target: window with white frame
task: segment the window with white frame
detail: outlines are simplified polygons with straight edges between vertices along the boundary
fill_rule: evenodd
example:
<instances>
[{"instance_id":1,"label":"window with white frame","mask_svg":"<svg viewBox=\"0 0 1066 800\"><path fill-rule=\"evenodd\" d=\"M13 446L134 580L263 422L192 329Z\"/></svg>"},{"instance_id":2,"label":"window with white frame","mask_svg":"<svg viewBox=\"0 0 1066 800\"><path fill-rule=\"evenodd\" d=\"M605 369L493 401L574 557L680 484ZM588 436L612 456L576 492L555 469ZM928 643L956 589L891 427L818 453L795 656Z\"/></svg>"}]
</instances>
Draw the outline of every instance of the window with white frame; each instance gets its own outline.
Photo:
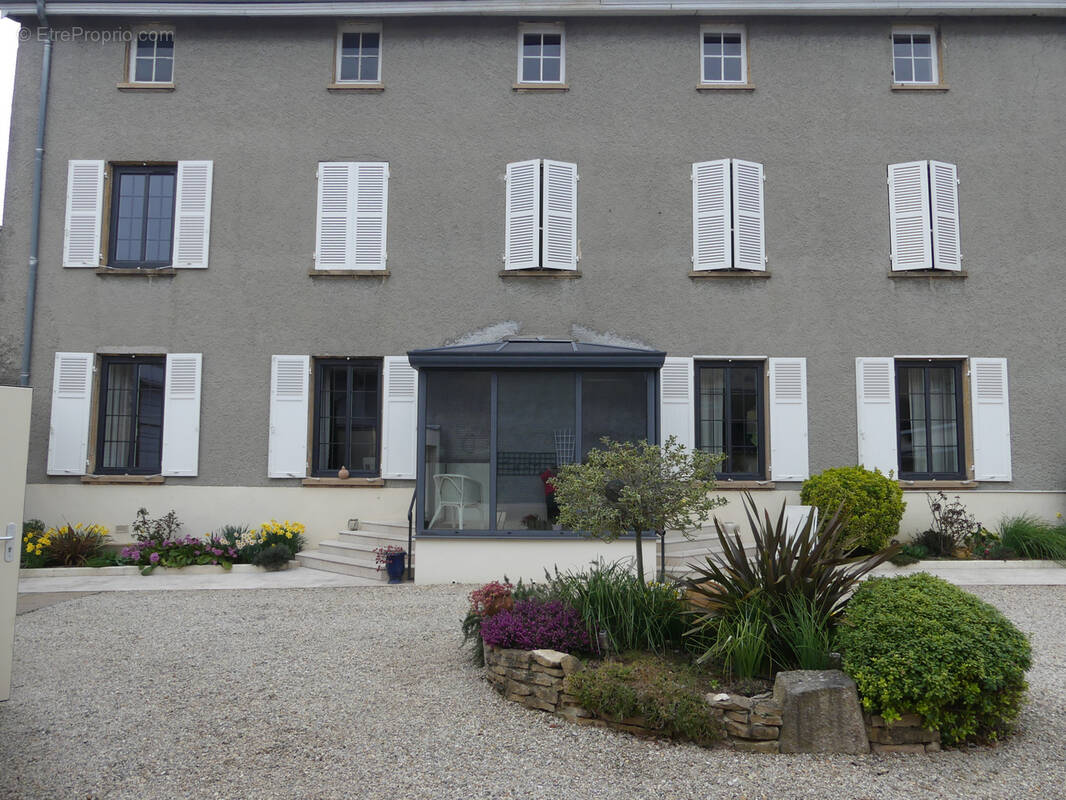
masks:
<instances>
[{"instance_id":1,"label":"window with white frame","mask_svg":"<svg viewBox=\"0 0 1066 800\"><path fill-rule=\"evenodd\" d=\"M917 161L888 165L891 259L892 271L935 270L961 271L962 256L960 247L958 181L956 165L937 161Z\"/></svg>"},{"instance_id":2,"label":"window with white frame","mask_svg":"<svg viewBox=\"0 0 1066 800\"><path fill-rule=\"evenodd\" d=\"M700 83L710 85L748 84L748 77L746 29L742 26L703 25L700 30Z\"/></svg>"},{"instance_id":3,"label":"window with white frame","mask_svg":"<svg viewBox=\"0 0 1066 800\"><path fill-rule=\"evenodd\" d=\"M386 242L389 166L387 162L324 162L319 164L315 264L315 270L382 271L386 269Z\"/></svg>"},{"instance_id":4,"label":"window with white frame","mask_svg":"<svg viewBox=\"0 0 1066 800\"><path fill-rule=\"evenodd\" d=\"M576 223L577 168L575 164L544 159L508 163L506 172L505 249L504 261L506 270L541 269L576 270L578 258Z\"/></svg>"},{"instance_id":5,"label":"window with white frame","mask_svg":"<svg viewBox=\"0 0 1066 800\"><path fill-rule=\"evenodd\" d=\"M335 82L339 84L377 84L381 82L382 37L381 26L376 24L343 25L338 31L336 43Z\"/></svg>"},{"instance_id":6,"label":"window with white frame","mask_svg":"<svg viewBox=\"0 0 1066 800\"><path fill-rule=\"evenodd\" d=\"M929 25L921 27L893 27L892 32L893 64L893 83L900 85L936 85L940 83L937 47L937 30Z\"/></svg>"},{"instance_id":7,"label":"window with white frame","mask_svg":"<svg viewBox=\"0 0 1066 800\"><path fill-rule=\"evenodd\" d=\"M565 84L565 32L562 24L521 24L519 30L517 83L522 84Z\"/></svg>"},{"instance_id":8,"label":"window with white frame","mask_svg":"<svg viewBox=\"0 0 1066 800\"><path fill-rule=\"evenodd\" d=\"M962 356L898 356L894 357L864 357L856 359L858 438L859 463L870 469L878 468L887 475L890 471L903 481L948 480L1011 481L1011 457L1007 363L1005 358L978 358Z\"/></svg>"},{"instance_id":9,"label":"window with white frame","mask_svg":"<svg viewBox=\"0 0 1066 800\"><path fill-rule=\"evenodd\" d=\"M743 270L766 271L763 164L735 159L723 159L692 164L693 220L693 248L692 263L694 271L713 270Z\"/></svg>"},{"instance_id":10,"label":"window with white frame","mask_svg":"<svg viewBox=\"0 0 1066 800\"><path fill-rule=\"evenodd\" d=\"M170 28L149 27L134 30L129 49L128 81L135 84L156 85L169 85L173 84L174 66L174 31Z\"/></svg>"}]
</instances>

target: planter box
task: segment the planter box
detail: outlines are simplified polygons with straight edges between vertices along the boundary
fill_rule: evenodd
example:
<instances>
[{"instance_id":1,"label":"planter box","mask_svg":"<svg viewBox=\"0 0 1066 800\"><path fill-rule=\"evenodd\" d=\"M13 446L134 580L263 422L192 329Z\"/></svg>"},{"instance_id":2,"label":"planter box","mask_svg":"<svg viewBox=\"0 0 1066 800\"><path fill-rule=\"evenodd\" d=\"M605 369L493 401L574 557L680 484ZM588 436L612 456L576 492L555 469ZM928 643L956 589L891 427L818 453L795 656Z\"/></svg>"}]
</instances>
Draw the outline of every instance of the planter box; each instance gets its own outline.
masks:
<instances>
[{"instance_id":1,"label":"planter box","mask_svg":"<svg viewBox=\"0 0 1066 800\"><path fill-rule=\"evenodd\" d=\"M108 567L59 567L24 569L19 569L19 579L66 577L104 577L140 575L140 566L110 566ZM226 574L230 572L238 574L260 573L267 572L264 568L249 564L236 564L228 571L219 566L211 565L195 565L182 568L172 568L158 567L146 578L156 575L183 575ZM297 560L289 561L288 570L301 566Z\"/></svg>"}]
</instances>

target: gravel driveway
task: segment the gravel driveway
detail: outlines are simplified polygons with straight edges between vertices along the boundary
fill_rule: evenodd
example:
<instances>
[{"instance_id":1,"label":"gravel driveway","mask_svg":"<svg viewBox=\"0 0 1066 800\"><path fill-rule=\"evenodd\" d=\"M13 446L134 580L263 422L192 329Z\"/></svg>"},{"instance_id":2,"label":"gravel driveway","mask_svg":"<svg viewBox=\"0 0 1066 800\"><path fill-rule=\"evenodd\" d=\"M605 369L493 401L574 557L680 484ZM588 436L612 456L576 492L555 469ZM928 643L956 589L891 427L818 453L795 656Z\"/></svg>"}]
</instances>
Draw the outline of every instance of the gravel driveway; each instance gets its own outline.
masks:
<instances>
[{"instance_id":1,"label":"gravel driveway","mask_svg":"<svg viewBox=\"0 0 1066 800\"><path fill-rule=\"evenodd\" d=\"M466 587L402 587L386 588L100 593L18 616L12 701L0 704L0 797L49 800L100 798L542 798L812 798L967 798L1065 798L1066 788L1066 587L982 587L975 592L998 606L1033 637L1036 663L1030 675L1033 698L1024 711L1019 734L1002 746L919 756L760 756L635 739L612 731L579 728L504 701L491 690L457 647Z\"/></svg>"}]
</instances>

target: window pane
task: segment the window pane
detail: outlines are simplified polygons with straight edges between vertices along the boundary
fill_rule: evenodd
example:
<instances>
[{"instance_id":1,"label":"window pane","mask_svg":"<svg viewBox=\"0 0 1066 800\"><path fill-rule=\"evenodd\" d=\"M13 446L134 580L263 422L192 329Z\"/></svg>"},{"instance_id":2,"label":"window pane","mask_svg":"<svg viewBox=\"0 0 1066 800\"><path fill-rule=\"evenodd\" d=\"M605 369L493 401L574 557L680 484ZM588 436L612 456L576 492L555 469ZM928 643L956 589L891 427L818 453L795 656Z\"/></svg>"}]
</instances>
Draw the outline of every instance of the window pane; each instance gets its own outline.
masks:
<instances>
[{"instance_id":1,"label":"window pane","mask_svg":"<svg viewBox=\"0 0 1066 800\"><path fill-rule=\"evenodd\" d=\"M893 53L896 58L910 58L912 55L912 48L909 35L896 35L893 39Z\"/></svg>"},{"instance_id":2,"label":"window pane","mask_svg":"<svg viewBox=\"0 0 1066 800\"><path fill-rule=\"evenodd\" d=\"M527 58L534 57L539 57L541 53L541 36L538 34L525 34L523 38L523 56Z\"/></svg>"},{"instance_id":3,"label":"window pane","mask_svg":"<svg viewBox=\"0 0 1066 800\"><path fill-rule=\"evenodd\" d=\"M104 399L105 410L103 442L101 466L106 469L129 467L129 452L134 422L135 400L134 381L135 369L133 364L110 364L107 373L107 393Z\"/></svg>"},{"instance_id":4,"label":"window pane","mask_svg":"<svg viewBox=\"0 0 1066 800\"><path fill-rule=\"evenodd\" d=\"M920 82L932 82L933 78L932 73L932 61L927 59L914 59L914 80Z\"/></svg>"},{"instance_id":5,"label":"window pane","mask_svg":"<svg viewBox=\"0 0 1066 800\"><path fill-rule=\"evenodd\" d=\"M635 442L647 439L647 378L643 372L629 372L587 371L582 374L581 415L582 460L586 457L589 451L600 446L601 437L608 436L612 441Z\"/></svg>"},{"instance_id":6,"label":"window pane","mask_svg":"<svg viewBox=\"0 0 1066 800\"><path fill-rule=\"evenodd\" d=\"M722 62L720 58L704 58L704 80L708 82L722 80Z\"/></svg>"},{"instance_id":7,"label":"window pane","mask_svg":"<svg viewBox=\"0 0 1066 800\"><path fill-rule=\"evenodd\" d=\"M342 34L341 41L341 53L342 57L347 56L358 56L360 47L360 33L347 32Z\"/></svg>"},{"instance_id":8,"label":"window pane","mask_svg":"<svg viewBox=\"0 0 1066 800\"><path fill-rule=\"evenodd\" d=\"M561 78L561 61L558 59L545 58L542 63L543 72L541 80L545 81L559 81Z\"/></svg>"},{"instance_id":9,"label":"window pane","mask_svg":"<svg viewBox=\"0 0 1066 800\"><path fill-rule=\"evenodd\" d=\"M724 447L724 422L725 418L724 399L724 370L717 368L700 368L699 373L700 382L699 409L700 432L699 445L700 449L715 453L722 452Z\"/></svg>"},{"instance_id":10,"label":"window pane","mask_svg":"<svg viewBox=\"0 0 1066 800\"><path fill-rule=\"evenodd\" d=\"M895 65L894 77L896 81L900 83L913 81L914 78L913 73L912 63L910 59L902 59L896 58Z\"/></svg>"},{"instance_id":11,"label":"window pane","mask_svg":"<svg viewBox=\"0 0 1066 800\"><path fill-rule=\"evenodd\" d=\"M487 529L490 473L490 399L491 377L489 373L472 371L439 372L425 371L426 399L425 462L425 520L427 529Z\"/></svg>"},{"instance_id":12,"label":"window pane","mask_svg":"<svg viewBox=\"0 0 1066 800\"><path fill-rule=\"evenodd\" d=\"M378 76L378 58L375 57L361 58L361 68L359 78L360 80L369 81L377 80Z\"/></svg>"},{"instance_id":13,"label":"window pane","mask_svg":"<svg viewBox=\"0 0 1066 800\"><path fill-rule=\"evenodd\" d=\"M916 58L932 58L931 36L927 35L914 35L912 40L913 42L913 53Z\"/></svg>"},{"instance_id":14,"label":"window pane","mask_svg":"<svg viewBox=\"0 0 1066 800\"><path fill-rule=\"evenodd\" d=\"M168 32L161 32L156 35L156 56L173 57L173 34Z\"/></svg>"},{"instance_id":15,"label":"window pane","mask_svg":"<svg viewBox=\"0 0 1066 800\"><path fill-rule=\"evenodd\" d=\"M358 472L378 473L377 454L378 450L377 439L377 425L353 424L351 428L351 443L350 470Z\"/></svg>"},{"instance_id":16,"label":"window pane","mask_svg":"<svg viewBox=\"0 0 1066 800\"><path fill-rule=\"evenodd\" d=\"M136 48L136 57L146 57L150 58L154 56L156 44L156 36L150 32L142 32L138 34Z\"/></svg>"},{"instance_id":17,"label":"window pane","mask_svg":"<svg viewBox=\"0 0 1066 800\"><path fill-rule=\"evenodd\" d=\"M118 192L118 229L116 237L114 258L120 261L138 261L142 259L142 242L144 234L144 199L147 177L142 174L120 174Z\"/></svg>"},{"instance_id":18,"label":"window pane","mask_svg":"<svg viewBox=\"0 0 1066 800\"><path fill-rule=\"evenodd\" d=\"M723 51L726 56L741 56L741 36L738 34L728 34L723 37Z\"/></svg>"},{"instance_id":19,"label":"window pane","mask_svg":"<svg viewBox=\"0 0 1066 800\"><path fill-rule=\"evenodd\" d=\"M342 466L352 469L348 462L346 440L348 425L349 381L349 369L345 366L327 366L320 366L320 378L319 417L317 426L318 448L317 471L336 471Z\"/></svg>"},{"instance_id":20,"label":"window pane","mask_svg":"<svg viewBox=\"0 0 1066 800\"><path fill-rule=\"evenodd\" d=\"M173 60L168 58L156 59L155 74L155 81L160 82L168 83L172 81L173 67Z\"/></svg>"},{"instance_id":21,"label":"window pane","mask_svg":"<svg viewBox=\"0 0 1066 800\"><path fill-rule=\"evenodd\" d=\"M154 364L140 364L138 370L138 386L136 440L134 451L135 462L133 466L139 470L156 472L160 469L161 459L163 408L163 391L166 371L162 365Z\"/></svg>"},{"instance_id":22,"label":"window pane","mask_svg":"<svg viewBox=\"0 0 1066 800\"><path fill-rule=\"evenodd\" d=\"M498 528L517 530L550 528L558 519L558 508L554 500L554 489L546 482L557 473L560 465L572 463L576 460L576 381L574 372L510 372L499 372L497 387L497 494L496 520Z\"/></svg>"},{"instance_id":23,"label":"window pane","mask_svg":"<svg viewBox=\"0 0 1066 800\"><path fill-rule=\"evenodd\" d=\"M919 472L928 472L926 441L924 369L920 368L900 368L900 391L898 403L899 407L900 442L900 473Z\"/></svg>"},{"instance_id":24,"label":"window pane","mask_svg":"<svg viewBox=\"0 0 1066 800\"><path fill-rule=\"evenodd\" d=\"M342 57L341 62L341 67L339 79L343 81L359 80L359 58Z\"/></svg>"},{"instance_id":25,"label":"window pane","mask_svg":"<svg viewBox=\"0 0 1066 800\"><path fill-rule=\"evenodd\" d=\"M373 32L362 33L361 51L361 55L366 56L377 56L379 52L379 46L380 34Z\"/></svg>"},{"instance_id":26,"label":"window pane","mask_svg":"<svg viewBox=\"0 0 1066 800\"><path fill-rule=\"evenodd\" d=\"M523 81L535 82L540 80L540 60L535 58L523 58Z\"/></svg>"},{"instance_id":27,"label":"window pane","mask_svg":"<svg viewBox=\"0 0 1066 800\"><path fill-rule=\"evenodd\" d=\"M722 36L719 34L704 34L704 55L722 55Z\"/></svg>"},{"instance_id":28,"label":"window pane","mask_svg":"<svg viewBox=\"0 0 1066 800\"><path fill-rule=\"evenodd\" d=\"M558 34L547 34L543 36L543 56L557 58L561 57L561 36Z\"/></svg>"},{"instance_id":29,"label":"window pane","mask_svg":"<svg viewBox=\"0 0 1066 800\"><path fill-rule=\"evenodd\" d=\"M137 58L135 61L135 73L134 80L138 82L149 82L153 80L153 69L154 61L149 58Z\"/></svg>"},{"instance_id":30,"label":"window pane","mask_svg":"<svg viewBox=\"0 0 1066 800\"><path fill-rule=\"evenodd\" d=\"M741 58L726 58L724 61L724 79L730 81L738 81L742 80Z\"/></svg>"}]
</instances>

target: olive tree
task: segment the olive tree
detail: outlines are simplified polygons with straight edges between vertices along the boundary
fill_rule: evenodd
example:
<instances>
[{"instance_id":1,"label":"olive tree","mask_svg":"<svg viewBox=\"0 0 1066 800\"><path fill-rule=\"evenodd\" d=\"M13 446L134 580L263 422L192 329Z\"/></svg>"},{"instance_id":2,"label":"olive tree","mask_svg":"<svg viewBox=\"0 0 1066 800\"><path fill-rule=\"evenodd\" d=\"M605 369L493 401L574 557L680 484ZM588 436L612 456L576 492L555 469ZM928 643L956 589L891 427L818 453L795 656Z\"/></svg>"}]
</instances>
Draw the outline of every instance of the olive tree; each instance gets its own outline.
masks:
<instances>
[{"instance_id":1,"label":"olive tree","mask_svg":"<svg viewBox=\"0 0 1066 800\"><path fill-rule=\"evenodd\" d=\"M637 443L615 442L604 437L601 448L590 451L585 463L564 465L552 480L560 512L558 521L564 529L578 530L610 542L629 532L635 533L637 574L640 581L644 582L642 536L644 532L679 530L687 535L708 520L712 510L725 504L725 498L709 495L715 487L715 470L723 459L722 455L687 449L672 436L661 447L642 441Z\"/></svg>"}]
</instances>

